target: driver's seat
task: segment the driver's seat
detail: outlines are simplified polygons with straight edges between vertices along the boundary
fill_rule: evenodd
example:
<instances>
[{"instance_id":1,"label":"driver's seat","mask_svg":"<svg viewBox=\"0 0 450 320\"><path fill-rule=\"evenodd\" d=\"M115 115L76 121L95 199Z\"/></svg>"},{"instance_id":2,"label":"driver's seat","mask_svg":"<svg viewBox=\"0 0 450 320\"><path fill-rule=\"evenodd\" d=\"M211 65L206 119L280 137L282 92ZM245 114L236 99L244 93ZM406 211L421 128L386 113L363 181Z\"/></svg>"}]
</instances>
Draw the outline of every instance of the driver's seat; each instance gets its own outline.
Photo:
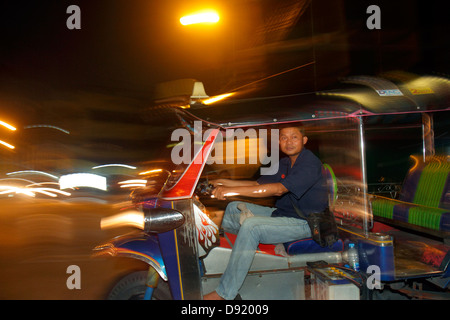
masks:
<instances>
[{"instance_id":1,"label":"driver's seat","mask_svg":"<svg viewBox=\"0 0 450 320\"><path fill-rule=\"evenodd\" d=\"M288 255L292 255L309 253L330 252L336 252L344 250L344 245L342 240L340 239L331 247L322 247L318 244L311 238L307 238L288 242L283 244ZM329 205L331 212L333 208L337 198L337 183L336 178L332 169L328 164L323 164L323 173L326 179L328 189L329 197Z\"/></svg>"}]
</instances>

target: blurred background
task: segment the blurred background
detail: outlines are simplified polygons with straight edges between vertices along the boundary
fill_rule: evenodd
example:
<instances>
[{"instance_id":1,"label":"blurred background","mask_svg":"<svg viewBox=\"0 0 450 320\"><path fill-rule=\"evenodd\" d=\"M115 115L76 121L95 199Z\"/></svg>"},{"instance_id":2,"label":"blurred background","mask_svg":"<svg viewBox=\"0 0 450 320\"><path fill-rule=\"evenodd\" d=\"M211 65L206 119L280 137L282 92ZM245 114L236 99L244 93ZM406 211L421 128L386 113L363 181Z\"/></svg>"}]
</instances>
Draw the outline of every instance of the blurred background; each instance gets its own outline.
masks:
<instances>
[{"instance_id":1,"label":"blurred background","mask_svg":"<svg viewBox=\"0 0 450 320\"><path fill-rule=\"evenodd\" d=\"M111 282L126 269L140 266L90 258L91 250L94 246L125 230L100 231L99 222L102 217L116 212L119 204L128 200L130 192L129 180L145 180L147 184L158 183L151 177L139 173L166 166L170 133L179 123L155 105L167 96L159 90L161 83L182 79L194 79L202 82L208 96L239 90L258 90L258 94L268 96L314 92L330 87L343 77L353 75L380 75L392 72L449 76L449 60L450 38L447 33L449 20L439 1L410 0L382 1L339 0L153 1L143 0L49 1L7 1L0 2L0 222L0 299L103 299ZM221 19L215 24L183 26L179 17L205 8L213 8ZM81 267L82 290L68 290L66 268L74 264ZM375 3L381 10L381 29L369 30L366 23L370 16L365 10ZM71 4L80 7L81 29L68 30L66 23L71 14L65 11ZM83 184L61 188L62 178L85 173Z\"/></svg>"}]
</instances>

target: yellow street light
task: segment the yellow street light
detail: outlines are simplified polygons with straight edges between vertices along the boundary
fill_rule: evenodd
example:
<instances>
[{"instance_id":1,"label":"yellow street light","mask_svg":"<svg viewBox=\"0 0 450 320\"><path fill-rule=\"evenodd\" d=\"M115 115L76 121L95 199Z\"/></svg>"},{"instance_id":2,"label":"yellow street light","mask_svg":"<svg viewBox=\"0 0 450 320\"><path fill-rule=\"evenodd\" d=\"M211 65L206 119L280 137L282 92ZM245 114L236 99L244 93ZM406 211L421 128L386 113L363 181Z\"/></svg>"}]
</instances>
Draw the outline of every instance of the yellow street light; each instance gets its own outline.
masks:
<instances>
[{"instance_id":1,"label":"yellow street light","mask_svg":"<svg viewBox=\"0 0 450 320\"><path fill-rule=\"evenodd\" d=\"M183 25L187 25L203 23L216 23L218 22L220 18L216 11L211 10L207 10L209 11L203 11L189 15L180 18L180 23Z\"/></svg>"}]
</instances>

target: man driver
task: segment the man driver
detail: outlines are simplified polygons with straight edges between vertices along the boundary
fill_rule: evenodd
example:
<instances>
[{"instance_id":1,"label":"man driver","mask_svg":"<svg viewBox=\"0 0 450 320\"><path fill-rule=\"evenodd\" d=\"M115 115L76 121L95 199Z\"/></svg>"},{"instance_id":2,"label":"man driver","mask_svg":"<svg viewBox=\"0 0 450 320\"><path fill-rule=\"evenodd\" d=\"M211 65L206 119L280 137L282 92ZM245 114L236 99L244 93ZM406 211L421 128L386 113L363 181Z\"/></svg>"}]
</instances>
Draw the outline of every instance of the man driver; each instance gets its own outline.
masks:
<instances>
[{"instance_id":1,"label":"man driver","mask_svg":"<svg viewBox=\"0 0 450 320\"><path fill-rule=\"evenodd\" d=\"M257 181L250 181L223 179L219 179L212 182L215 187L213 194L218 200L225 200L226 194L231 193L253 198L277 196L275 207L267 207L245 202L246 207L252 212L253 216L244 220L241 225L241 210L237 207L243 202L235 201L228 204L224 214L222 228L227 232L238 234L226 269L216 290L204 296L205 300L225 299L230 300L234 299L243 283L250 268L259 243L268 244L278 244L305 238L312 237L307 221L298 216L291 201L306 215L315 212L322 212L328 205L326 182L322 172L322 163L312 152L304 147L308 140L302 126L288 125L281 128L279 135L279 141L280 149L287 157L280 159L278 172L269 176L261 176Z\"/></svg>"}]
</instances>

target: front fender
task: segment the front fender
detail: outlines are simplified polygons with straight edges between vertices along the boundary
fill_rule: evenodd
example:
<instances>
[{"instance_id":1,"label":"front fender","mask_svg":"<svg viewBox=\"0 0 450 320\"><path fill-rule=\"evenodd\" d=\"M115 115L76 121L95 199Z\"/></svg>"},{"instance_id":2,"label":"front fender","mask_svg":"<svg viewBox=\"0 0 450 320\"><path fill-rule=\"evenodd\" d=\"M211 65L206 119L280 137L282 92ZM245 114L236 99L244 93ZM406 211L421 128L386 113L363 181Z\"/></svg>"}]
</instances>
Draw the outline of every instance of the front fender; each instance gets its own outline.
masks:
<instances>
[{"instance_id":1,"label":"front fender","mask_svg":"<svg viewBox=\"0 0 450 320\"><path fill-rule=\"evenodd\" d=\"M153 267L164 281L168 281L165 265L160 250L158 237L155 235L149 234L142 232L137 232L116 237L104 244L98 246L93 249L95 251L94 255L95 257L109 255L107 256L120 257L125 257L137 259L143 261Z\"/></svg>"}]
</instances>

